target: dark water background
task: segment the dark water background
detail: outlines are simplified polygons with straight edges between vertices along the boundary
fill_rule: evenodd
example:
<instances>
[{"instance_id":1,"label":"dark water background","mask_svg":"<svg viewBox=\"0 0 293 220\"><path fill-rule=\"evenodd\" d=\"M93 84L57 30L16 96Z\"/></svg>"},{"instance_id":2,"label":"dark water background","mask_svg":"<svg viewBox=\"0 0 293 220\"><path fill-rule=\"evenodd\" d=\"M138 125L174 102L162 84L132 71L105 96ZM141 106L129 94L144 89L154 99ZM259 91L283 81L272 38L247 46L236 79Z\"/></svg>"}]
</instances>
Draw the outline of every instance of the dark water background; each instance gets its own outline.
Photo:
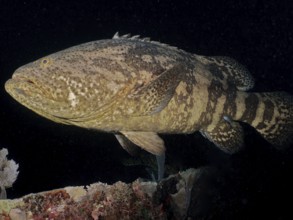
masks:
<instances>
[{"instance_id":1,"label":"dark water background","mask_svg":"<svg viewBox=\"0 0 293 220\"><path fill-rule=\"evenodd\" d=\"M114 1L107 0L91 1L24 1L2 0L0 6L0 147L7 147L10 155L20 166L19 178L8 192L9 198L15 198L31 192L37 192L72 185L85 185L99 181L110 183L120 180L129 182L140 176L147 175L142 167L126 167L121 164L122 160L129 157L121 148L113 135L57 124L41 117L17 103L4 90L4 84L16 68L43 56L84 42L112 37L115 32L137 34L178 47L190 52L206 55L223 55L235 58L248 68L256 79L255 91L286 91L293 94L293 7L291 1L232 1L193 0L187 1L165 1L161 0L135 1L126 0ZM167 146L168 164L179 164L181 168L213 165L219 169L219 178L223 180L218 186L219 194L211 197L220 197L219 201L222 205L215 219L254 219L258 218L289 219L293 217L291 204L293 194L291 177L293 169L293 152L292 148L284 152L278 152L263 140L251 129L247 128L246 149L237 154L229 157L221 152L198 134L163 136Z\"/></svg>"}]
</instances>

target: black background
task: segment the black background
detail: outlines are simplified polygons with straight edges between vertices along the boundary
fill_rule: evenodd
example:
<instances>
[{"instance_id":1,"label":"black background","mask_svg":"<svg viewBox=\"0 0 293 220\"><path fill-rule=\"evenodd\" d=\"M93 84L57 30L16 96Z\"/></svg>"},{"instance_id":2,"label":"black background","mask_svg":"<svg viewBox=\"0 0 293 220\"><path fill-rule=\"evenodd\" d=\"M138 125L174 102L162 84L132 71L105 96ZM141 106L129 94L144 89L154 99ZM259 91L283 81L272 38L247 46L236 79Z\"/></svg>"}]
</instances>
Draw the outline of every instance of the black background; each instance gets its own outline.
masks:
<instances>
[{"instance_id":1,"label":"black background","mask_svg":"<svg viewBox=\"0 0 293 220\"><path fill-rule=\"evenodd\" d=\"M120 180L129 181L146 174L140 169L124 167L121 163L121 159L129 157L121 148L113 135L54 123L39 116L14 101L4 90L4 84L16 68L43 56L71 46L93 40L111 38L115 32L136 34L172 45L193 53L207 55L223 55L235 58L247 67L256 79L255 91L269 91L282 90L293 94L293 61L293 9L291 1L263 1L259 0L241 1L184 0L180 1L168 1L158 0L139 1L123 0L115 1L105 0L89 1L24 1L2 0L0 6L0 147L8 148L10 157L20 164L19 177L12 189L8 189L8 198L15 198L31 192L37 192L72 185L85 185L99 181L110 183ZM222 177L225 181L220 185L220 203L224 204L213 218L250 219L270 217L274 219L288 219L291 214L292 182L290 178L293 170L292 163L293 153L291 148L284 152L278 152L247 127L246 149L230 157L220 152L211 144L198 134L190 135L163 135L168 150L169 158L185 167L197 167L207 165L214 165L224 171Z\"/></svg>"}]
</instances>

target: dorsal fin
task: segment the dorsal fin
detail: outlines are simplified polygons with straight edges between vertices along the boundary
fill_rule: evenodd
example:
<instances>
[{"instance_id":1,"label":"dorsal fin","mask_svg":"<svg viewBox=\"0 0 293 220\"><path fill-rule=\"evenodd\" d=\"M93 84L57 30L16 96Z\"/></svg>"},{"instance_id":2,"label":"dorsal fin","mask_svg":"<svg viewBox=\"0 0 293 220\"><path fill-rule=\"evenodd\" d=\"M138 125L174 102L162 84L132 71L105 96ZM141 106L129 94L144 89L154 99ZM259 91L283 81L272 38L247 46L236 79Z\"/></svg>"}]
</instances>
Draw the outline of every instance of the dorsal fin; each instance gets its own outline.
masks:
<instances>
[{"instance_id":1,"label":"dorsal fin","mask_svg":"<svg viewBox=\"0 0 293 220\"><path fill-rule=\"evenodd\" d=\"M163 43L156 41L152 41L149 37L145 37L145 38L140 37L140 35L135 35L131 36L131 34L119 35L119 32L116 32L112 38L113 39L123 39L134 40L144 42L148 42L161 46L174 50L181 51L183 50L176 48L178 47L168 45L168 44Z\"/></svg>"},{"instance_id":2,"label":"dorsal fin","mask_svg":"<svg viewBox=\"0 0 293 220\"><path fill-rule=\"evenodd\" d=\"M223 74L228 81L236 86L238 90L242 91L246 91L252 89L254 85L254 79L248 70L242 65L235 60L229 57L219 56L213 56L209 57L201 56L197 56L197 60L198 59L203 63L207 65L212 73L218 73Z\"/></svg>"}]
</instances>

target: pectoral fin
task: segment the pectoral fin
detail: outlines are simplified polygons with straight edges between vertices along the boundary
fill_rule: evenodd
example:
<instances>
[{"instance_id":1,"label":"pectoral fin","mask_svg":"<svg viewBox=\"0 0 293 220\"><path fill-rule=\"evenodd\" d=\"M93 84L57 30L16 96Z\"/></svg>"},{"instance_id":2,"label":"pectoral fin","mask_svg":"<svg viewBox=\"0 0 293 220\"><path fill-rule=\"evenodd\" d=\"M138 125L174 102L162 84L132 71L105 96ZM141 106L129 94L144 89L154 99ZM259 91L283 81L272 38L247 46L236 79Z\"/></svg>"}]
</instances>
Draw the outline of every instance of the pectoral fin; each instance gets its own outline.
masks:
<instances>
[{"instance_id":1,"label":"pectoral fin","mask_svg":"<svg viewBox=\"0 0 293 220\"><path fill-rule=\"evenodd\" d=\"M164 154L165 150L164 142L156 133L152 132L143 132L121 131L122 134L130 141L136 145L151 153L155 155L160 155Z\"/></svg>"},{"instance_id":2,"label":"pectoral fin","mask_svg":"<svg viewBox=\"0 0 293 220\"><path fill-rule=\"evenodd\" d=\"M162 73L157 79L139 89L129 96L133 101L133 115L141 116L142 115L150 115L159 112L166 107L169 102L173 96L176 88L181 80L185 72L183 65L178 64Z\"/></svg>"},{"instance_id":3,"label":"pectoral fin","mask_svg":"<svg viewBox=\"0 0 293 220\"><path fill-rule=\"evenodd\" d=\"M207 128L206 130L201 130L202 135L212 142L218 147L222 150L227 153L234 153L241 149L241 148L244 144L244 140L243 130L241 126L238 122L227 120L225 119L212 129Z\"/></svg>"}]
</instances>

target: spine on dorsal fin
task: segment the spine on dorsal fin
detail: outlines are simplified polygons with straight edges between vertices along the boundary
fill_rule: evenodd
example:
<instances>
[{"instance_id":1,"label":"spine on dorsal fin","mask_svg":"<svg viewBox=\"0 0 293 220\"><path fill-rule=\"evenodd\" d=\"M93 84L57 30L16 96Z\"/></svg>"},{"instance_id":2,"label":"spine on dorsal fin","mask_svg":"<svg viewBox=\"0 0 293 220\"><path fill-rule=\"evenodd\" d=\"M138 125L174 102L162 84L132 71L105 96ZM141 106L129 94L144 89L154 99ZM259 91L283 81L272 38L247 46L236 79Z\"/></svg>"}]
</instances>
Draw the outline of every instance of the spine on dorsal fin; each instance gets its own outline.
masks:
<instances>
[{"instance_id":1,"label":"spine on dorsal fin","mask_svg":"<svg viewBox=\"0 0 293 220\"><path fill-rule=\"evenodd\" d=\"M149 37L145 37L143 38L139 36L141 35L135 35L131 36L131 34L119 35L119 32L116 32L112 38L113 39L121 39L136 40L144 42L148 42L161 46L171 49L179 51L182 51L176 47L156 41L152 41Z\"/></svg>"},{"instance_id":2,"label":"spine on dorsal fin","mask_svg":"<svg viewBox=\"0 0 293 220\"><path fill-rule=\"evenodd\" d=\"M112 38L113 39L126 39L137 40L144 41L148 41L152 42L151 41L149 37L143 38L140 37L140 35L135 35L131 36L131 34L127 33L129 34L121 35L120 37L119 32L116 32Z\"/></svg>"}]
</instances>

